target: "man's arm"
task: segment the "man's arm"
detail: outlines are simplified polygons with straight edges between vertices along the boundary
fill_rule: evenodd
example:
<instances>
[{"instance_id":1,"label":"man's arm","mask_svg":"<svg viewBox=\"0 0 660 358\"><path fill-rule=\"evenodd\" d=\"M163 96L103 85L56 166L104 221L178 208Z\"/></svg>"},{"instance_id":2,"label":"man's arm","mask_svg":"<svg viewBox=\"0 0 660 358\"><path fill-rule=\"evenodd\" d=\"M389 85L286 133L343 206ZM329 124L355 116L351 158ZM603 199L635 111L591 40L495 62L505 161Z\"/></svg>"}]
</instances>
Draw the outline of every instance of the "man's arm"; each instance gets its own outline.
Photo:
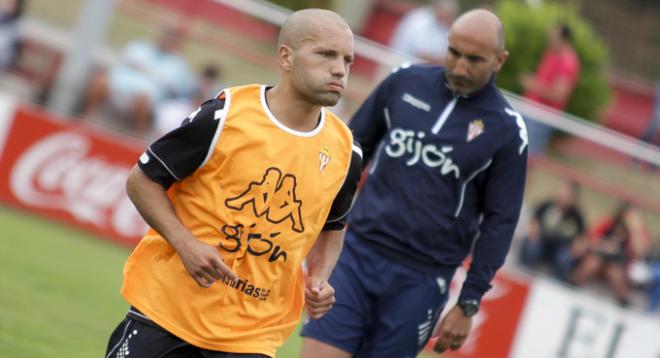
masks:
<instances>
[{"instance_id":1,"label":"man's arm","mask_svg":"<svg viewBox=\"0 0 660 358\"><path fill-rule=\"evenodd\" d=\"M552 204L552 201L546 201L538 205L534 210L533 218L530 220L528 228L527 237L530 241L540 241L542 234L542 230L541 223L545 214L545 213Z\"/></svg>"},{"instance_id":2,"label":"man's arm","mask_svg":"<svg viewBox=\"0 0 660 358\"><path fill-rule=\"evenodd\" d=\"M459 300L476 300L478 303L489 288L496 271L502 266L509 250L514 230L518 221L523 197L526 178L527 154L527 132L521 118L519 118L518 127L515 132L511 131L505 145L494 155L492 164L487 171L482 195L483 211L484 218L480 226L480 236L475 244L472 262L466 280L463 285Z\"/></svg>"},{"instance_id":3,"label":"man's arm","mask_svg":"<svg viewBox=\"0 0 660 358\"><path fill-rule=\"evenodd\" d=\"M305 296L308 314L313 319L319 319L330 310L335 301L334 295L335 291L333 287L327 282L335 266L341 252L345 233L345 229L338 231L333 230L329 231L322 231L309 252L306 258L308 274L305 287Z\"/></svg>"},{"instance_id":4,"label":"man's arm","mask_svg":"<svg viewBox=\"0 0 660 358\"><path fill-rule=\"evenodd\" d=\"M309 252L306 258L307 266L307 272L309 277L316 277L324 280L328 280L336 264L342 249L344 237L346 229L334 230L322 231Z\"/></svg>"},{"instance_id":5,"label":"man's arm","mask_svg":"<svg viewBox=\"0 0 660 358\"><path fill-rule=\"evenodd\" d=\"M141 156L137 166L132 169L127 180L126 187L128 195L146 222L173 246L179 255L185 267L195 281L202 287L208 287L216 280L225 276L236 277L229 268L225 265L216 248L197 240L179 219L166 192L172 184L188 176L203 165L211 150L211 145L220 129L220 119L226 111L224 98L208 100L184 121L182 125L154 142Z\"/></svg>"},{"instance_id":6,"label":"man's arm","mask_svg":"<svg viewBox=\"0 0 660 358\"><path fill-rule=\"evenodd\" d=\"M570 58L563 58L561 64L558 68L555 68L555 78L550 85L541 84L535 75L524 75L520 78L520 82L524 90L531 92L547 100L557 103L567 103L577 83L580 69L580 63Z\"/></svg>"},{"instance_id":7,"label":"man's arm","mask_svg":"<svg viewBox=\"0 0 660 358\"><path fill-rule=\"evenodd\" d=\"M628 250L633 259L638 259L643 258L649 246L651 240L643 219L641 210L637 207L633 207L628 210L623 219L629 232L629 237Z\"/></svg>"},{"instance_id":8,"label":"man's arm","mask_svg":"<svg viewBox=\"0 0 660 358\"><path fill-rule=\"evenodd\" d=\"M533 93L547 100L558 103L565 103L572 93L574 86L574 81L566 77L560 77L549 86L542 85L532 76L528 76L521 79L521 83L524 89Z\"/></svg>"},{"instance_id":9,"label":"man's arm","mask_svg":"<svg viewBox=\"0 0 660 358\"><path fill-rule=\"evenodd\" d=\"M481 234L475 244L472 262L457 303L441 321L435 334L439 337L434 348L440 353L447 349L458 350L464 343L471 330L472 316L477 310L467 311L462 307L472 306L477 308L485 292L491 287L490 283L496 272L502 265L508 252L515 227L517 223L522 203L526 174L527 152L527 137L526 128L522 119L517 113L511 111L510 114L516 117L518 129L511 132L506 144L494 155L492 163L486 174L483 196L484 219L480 227Z\"/></svg>"},{"instance_id":10,"label":"man's arm","mask_svg":"<svg viewBox=\"0 0 660 358\"><path fill-rule=\"evenodd\" d=\"M179 255L185 267L195 281L202 287L210 287L212 283L227 276L235 280L235 275L227 265L225 265L215 248L196 239L193 235L183 224L179 219L163 187L146 176L144 172L137 165L132 168L126 183L126 189L129 197L146 223L169 242Z\"/></svg>"},{"instance_id":11,"label":"man's arm","mask_svg":"<svg viewBox=\"0 0 660 358\"><path fill-rule=\"evenodd\" d=\"M322 231L311 248L306 258L308 277L306 282L305 295L308 312L311 318L318 319L328 312L334 302L334 288L327 282L335 266L341 252L345 232L346 222L360 178L362 169L362 151L358 143L353 143L351 160L347 174L343 184L334 200L328 217Z\"/></svg>"},{"instance_id":12,"label":"man's arm","mask_svg":"<svg viewBox=\"0 0 660 358\"><path fill-rule=\"evenodd\" d=\"M355 141L359 143L364 154L362 160L366 167L374 155L382 138L388 129L389 123L388 112L387 108L388 104L387 100L391 92L391 88L396 77L401 69L397 69L378 85L350 120L349 126L353 133Z\"/></svg>"}]
</instances>

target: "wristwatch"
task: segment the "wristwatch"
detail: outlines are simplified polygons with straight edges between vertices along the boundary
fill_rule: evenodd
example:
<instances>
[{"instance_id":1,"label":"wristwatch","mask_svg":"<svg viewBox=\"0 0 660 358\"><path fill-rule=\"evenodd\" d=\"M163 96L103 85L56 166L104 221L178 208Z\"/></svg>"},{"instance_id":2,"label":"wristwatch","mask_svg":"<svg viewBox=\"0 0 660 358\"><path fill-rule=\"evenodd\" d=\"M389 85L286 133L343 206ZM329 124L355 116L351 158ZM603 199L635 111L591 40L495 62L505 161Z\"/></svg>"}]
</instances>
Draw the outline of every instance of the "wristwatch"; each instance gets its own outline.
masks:
<instances>
[{"instance_id":1,"label":"wristwatch","mask_svg":"<svg viewBox=\"0 0 660 358\"><path fill-rule=\"evenodd\" d=\"M457 303L457 304L461 309L466 317L471 317L475 315L479 310L479 302L476 300L462 300Z\"/></svg>"}]
</instances>

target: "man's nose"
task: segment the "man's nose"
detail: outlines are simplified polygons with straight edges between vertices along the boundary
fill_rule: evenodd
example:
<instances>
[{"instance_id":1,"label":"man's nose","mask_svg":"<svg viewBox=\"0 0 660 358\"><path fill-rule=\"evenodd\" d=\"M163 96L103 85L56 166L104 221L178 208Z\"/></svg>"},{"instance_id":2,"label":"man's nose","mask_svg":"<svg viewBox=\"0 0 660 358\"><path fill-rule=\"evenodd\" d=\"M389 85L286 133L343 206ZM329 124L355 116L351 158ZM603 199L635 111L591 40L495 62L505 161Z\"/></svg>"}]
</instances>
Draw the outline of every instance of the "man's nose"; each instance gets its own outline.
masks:
<instances>
[{"instance_id":1,"label":"man's nose","mask_svg":"<svg viewBox=\"0 0 660 358\"><path fill-rule=\"evenodd\" d=\"M455 66L453 70L453 74L457 76L462 76L467 75L469 66L467 59L461 58L460 57L457 61Z\"/></svg>"},{"instance_id":2,"label":"man's nose","mask_svg":"<svg viewBox=\"0 0 660 358\"><path fill-rule=\"evenodd\" d=\"M346 76L348 72L348 66L342 58L338 58L340 59L335 60L332 65L330 71L331 69L331 74L335 77L342 78L346 77Z\"/></svg>"}]
</instances>

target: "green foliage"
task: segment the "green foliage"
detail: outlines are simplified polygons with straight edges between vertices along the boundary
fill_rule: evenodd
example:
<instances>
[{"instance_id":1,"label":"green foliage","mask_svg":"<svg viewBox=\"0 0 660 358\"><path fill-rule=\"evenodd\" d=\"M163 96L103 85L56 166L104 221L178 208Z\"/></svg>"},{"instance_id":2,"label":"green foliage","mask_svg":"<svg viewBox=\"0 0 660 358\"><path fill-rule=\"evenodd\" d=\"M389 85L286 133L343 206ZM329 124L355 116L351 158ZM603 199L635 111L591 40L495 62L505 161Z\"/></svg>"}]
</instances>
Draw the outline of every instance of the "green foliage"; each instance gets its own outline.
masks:
<instances>
[{"instance_id":1,"label":"green foliage","mask_svg":"<svg viewBox=\"0 0 660 358\"><path fill-rule=\"evenodd\" d=\"M315 8L332 9L334 0L271 0L272 3L282 6L291 10L298 10L308 8Z\"/></svg>"},{"instance_id":2,"label":"green foliage","mask_svg":"<svg viewBox=\"0 0 660 358\"><path fill-rule=\"evenodd\" d=\"M570 100L566 111L586 119L594 121L598 120L600 112L610 99L610 90L606 80L606 64L608 56L607 49L601 40L597 37L589 24L579 16L577 11L574 7L555 3L546 2L534 7L530 7L522 0L500 0L496 6L496 12L504 24L506 31L506 46L511 55L498 75L498 86L508 90L520 94L522 90L518 80L521 74L535 71L546 47L548 31L556 24L564 23L571 27L573 34L573 42L579 57L581 66L579 79Z\"/></svg>"}]
</instances>

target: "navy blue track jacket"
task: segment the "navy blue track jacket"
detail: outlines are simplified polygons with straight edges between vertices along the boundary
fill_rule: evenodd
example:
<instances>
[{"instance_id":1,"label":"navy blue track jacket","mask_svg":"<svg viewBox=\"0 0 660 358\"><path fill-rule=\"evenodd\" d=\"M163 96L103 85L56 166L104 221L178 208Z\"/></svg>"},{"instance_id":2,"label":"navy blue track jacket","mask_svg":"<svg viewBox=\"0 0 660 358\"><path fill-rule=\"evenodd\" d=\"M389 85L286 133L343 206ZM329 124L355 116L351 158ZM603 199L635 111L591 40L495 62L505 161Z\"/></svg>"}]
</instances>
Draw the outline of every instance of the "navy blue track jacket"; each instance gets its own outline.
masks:
<instances>
[{"instance_id":1,"label":"navy blue track jacket","mask_svg":"<svg viewBox=\"0 0 660 358\"><path fill-rule=\"evenodd\" d=\"M444 68L430 65L401 66L378 86L354 116L349 125L363 150L365 163L371 162L370 173L349 217L349 227L359 238L372 244L382 253L398 262L410 265L423 272L438 273L459 265L472 252L472 262L459 299L480 299L488 289L496 271L504 263L519 216L524 191L527 157L527 133L523 119L507 102L492 79L485 87L471 95L456 97L447 87Z\"/></svg>"}]
</instances>

